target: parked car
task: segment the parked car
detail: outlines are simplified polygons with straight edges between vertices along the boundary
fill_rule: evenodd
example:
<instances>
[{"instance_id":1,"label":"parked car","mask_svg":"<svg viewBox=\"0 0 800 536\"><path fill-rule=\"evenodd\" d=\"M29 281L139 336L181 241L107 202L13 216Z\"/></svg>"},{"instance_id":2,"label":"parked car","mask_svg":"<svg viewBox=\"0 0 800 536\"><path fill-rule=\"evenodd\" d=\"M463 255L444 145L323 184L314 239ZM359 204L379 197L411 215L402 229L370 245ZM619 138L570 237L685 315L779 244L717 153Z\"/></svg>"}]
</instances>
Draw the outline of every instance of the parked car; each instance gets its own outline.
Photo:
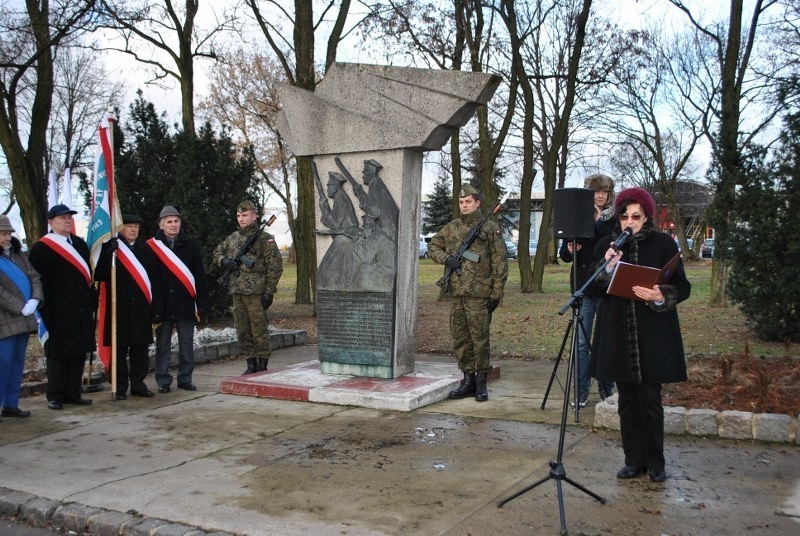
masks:
<instances>
[{"instance_id":1,"label":"parked car","mask_svg":"<svg viewBox=\"0 0 800 536\"><path fill-rule=\"evenodd\" d=\"M702 258L713 258L714 246L714 238L705 239L701 247L700 253Z\"/></svg>"},{"instance_id":2,"label":"parked car","mask_svg":"<svg viewBox=\"0 0 800 536\"><path fill-rule=\"evenodd\" d=\"M530 256L534 256L535 255L537 250L538 242L537 240L533 240L529 242L529 252Z\"/></svg>"},{"instance_id":3,"label":"parked car","mask_svg":"<svg viewBox=\"0 0 800 536\"><path fill-rule=\"evenodd\" d=\"M419 258L427 258L428 256L428 245L427 241L423 238L419 238Z\"/></svg>"},{"instance_id":4,"label":"parked car","mask_svg":"<svg viewBox=\"0 0 800 536\"><path fill-rule=\"evenodd\" d=\"M506 240L508 241L505 241L505 245L507 250L507 257L509 258L516 259L518 255L518 250L516 245L511 241Z\"/></svg>"},{"instance_id":5,"label":"parked car","mask_svg":"<svg viewBox=\"0 0 800 536\"><path fill-rule=\"evenodd\" d=\"M690 250L693 249L693 239L689 238L687 238L687 243L688 247ZM680 249L680 242L678 238L676 237L675 236L674 240Z\"/></svg>"}]
</instances>

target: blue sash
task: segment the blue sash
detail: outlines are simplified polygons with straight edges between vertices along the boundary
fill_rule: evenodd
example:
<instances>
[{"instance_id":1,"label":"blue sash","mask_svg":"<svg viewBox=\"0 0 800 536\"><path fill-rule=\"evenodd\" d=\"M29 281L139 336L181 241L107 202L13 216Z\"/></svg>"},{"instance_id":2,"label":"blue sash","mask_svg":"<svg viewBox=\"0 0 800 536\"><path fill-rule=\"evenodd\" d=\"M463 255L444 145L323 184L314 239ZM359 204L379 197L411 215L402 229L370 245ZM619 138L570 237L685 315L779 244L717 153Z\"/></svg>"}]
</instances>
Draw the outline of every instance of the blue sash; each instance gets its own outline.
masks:
<instances>
[{"instance_id":1,"label":"blue sash","mask_svg":"<svg viewBox=\"0 0 800 536\"><path fill-rule=\"evenodd\" d=\"M21 291L26 302L31 299L32 292L32 288L30 280L25 272L24 272L15 264L11 260L0 254L0 269ZM34 312L38 327L38 331L37 335L41 345L44 346L49 337L49 333L44 323L38 310Z\"/></svg>"},{"instance_id":2,"label":"blue sash","mask_svg":"<svg viewBox=\"0 0 800 536\"><path fill-rule=\"evenodd\" d=\"M0 254L0 269L20 290L26 302L31 298L32 289L30 281L27 275L15 264L11 260Z\"/></svg>"}]
</instances>

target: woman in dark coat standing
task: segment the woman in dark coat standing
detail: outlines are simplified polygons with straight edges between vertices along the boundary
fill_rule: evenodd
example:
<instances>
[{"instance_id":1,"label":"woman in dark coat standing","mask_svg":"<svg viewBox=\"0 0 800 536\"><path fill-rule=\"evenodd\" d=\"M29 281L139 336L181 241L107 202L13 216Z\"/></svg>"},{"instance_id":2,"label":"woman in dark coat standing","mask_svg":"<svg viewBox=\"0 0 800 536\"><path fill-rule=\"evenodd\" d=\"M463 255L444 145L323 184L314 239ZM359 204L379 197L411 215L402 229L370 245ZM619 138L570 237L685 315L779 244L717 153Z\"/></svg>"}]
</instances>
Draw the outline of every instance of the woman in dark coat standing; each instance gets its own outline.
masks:
<instances>
[{"instance_id":1,"label":"woman in dark coat standing","mask_svg":"<svg viewBox=\"0 0 800 536\"><path fill-rule=\"evenodd\" d=\"M669 283L652 287L632 287L638 299L634 300L608 295L604 297L598 318L589 372L599 381L613 381L617 383L619 396L618 409L626 465L616 474L620 478L632 478L646 472L653 482L662 482L667 478L663 450L663 411L661 393L662 384L687 380L683 346L676 305L690 296L691 287L681 262ZM641 188L631 188L619 193L615 203L617 217L616 236L629 227L631 236L623 243L618 252L605 244L613 244L612 236L599 240L596 253L610 260L605 272L598 276L598 284L607 286L618 261L661 269L678 252L677 245L668 235L657 231L654 226L655 202L648 192Z\"/></svg>"},{"instance_id":2,"label":"woman in dark coat standing","mask_svg":"<svg viewBox=\"0 0 800 536\"><path fill-rule=\"evenodd\" d=\"M8 216L0 215L0 405L2 409L0 413L3 417L28 418L31 411L21 410L18 406L26 352L30 333L37 331L37 322L34 314L44 298L39 274L35 271L25 255L21 251L20 241L11 234L16 231L11 225Z\"/></svg>"}]
</instances>

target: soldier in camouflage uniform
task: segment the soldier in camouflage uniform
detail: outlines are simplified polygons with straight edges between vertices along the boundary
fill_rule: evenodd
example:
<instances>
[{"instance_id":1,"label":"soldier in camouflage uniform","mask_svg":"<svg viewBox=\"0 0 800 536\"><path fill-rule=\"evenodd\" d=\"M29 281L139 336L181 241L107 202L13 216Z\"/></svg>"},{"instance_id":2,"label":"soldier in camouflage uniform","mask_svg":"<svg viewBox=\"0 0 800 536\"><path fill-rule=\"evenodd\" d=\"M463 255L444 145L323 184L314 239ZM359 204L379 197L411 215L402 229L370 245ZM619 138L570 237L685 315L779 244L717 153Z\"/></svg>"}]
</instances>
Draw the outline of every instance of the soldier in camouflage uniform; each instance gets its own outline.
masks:
<instances>
[{"instance_id":1,"label":"soldier in camouflage uniform","mask_svg":"<svg viewBox=\"0 0 800 536\"><path fill-rule=\"evenodd\" d=\"M466 185L461 190L459 196L460 217L450 222L430 240L428 254L436 262L453 268L449 283L449 293L453 299L449 326L454 340L454 350L463 379L459 387L448 395L453 399L459 399L474 395L477 402L489 400L486 382L490 366L490 345L489 341L491 317L503 296L508 270L505 244L499 226L490 220L483 225L479 236L468 250L479 257L477 262L464 259L460 262L454 257L469 232L482 219L480 194L472 186Z\"/></svg>"},{"instance_id":2,"label":"soldier in camouflage uniform","mask_svg":"<svg viewBox=\"0 0 800 536\"><path fill-rule=\"evenodd\" d=\"M244 201L237 206L237 221L240 228L229 236L214 249L214 261L224 268L232 270L232 274L228 280L229 290L233 297L232 309L241 353L247 358L247 368L244 375L266 370L271 352L267 310L271 305L283 270L280 252L272 235L263 232L245 256L253 263L246 261L237 263L234 259L242 246L259 227L257 209L252 201Z\"/></svg>"}]
</instances>

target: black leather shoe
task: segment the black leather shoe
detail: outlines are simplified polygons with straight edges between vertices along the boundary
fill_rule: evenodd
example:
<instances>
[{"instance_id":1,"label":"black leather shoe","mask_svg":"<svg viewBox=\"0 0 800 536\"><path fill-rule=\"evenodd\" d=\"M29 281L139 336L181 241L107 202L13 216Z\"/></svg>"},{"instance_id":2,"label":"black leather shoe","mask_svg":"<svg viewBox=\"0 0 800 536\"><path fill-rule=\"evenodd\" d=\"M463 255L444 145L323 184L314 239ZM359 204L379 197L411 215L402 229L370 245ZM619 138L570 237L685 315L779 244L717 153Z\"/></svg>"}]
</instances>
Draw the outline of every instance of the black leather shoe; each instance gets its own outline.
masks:
<instances>
[{"instance_id":1,"label":"black leather shoe","mask_svg":"<svg viewBox=\"0 0 800 536\"><path fill-rule=\"evenodd\" d=\"M148 389L146 389L142 391L132 392L132 395L142 397L153 397L155 396L153 392Z\"/></svg>"},{"instance_id":2,"label":"black leather shoe","mask_svg":"<svg viewBox=\"0 0 800 536\"><path fill-rule=\"evenodd\" d=\"M664 469L658 470L652 470L648 469L648 475L649 479L653 482L657 482L658 483L663 482L667 479L667 475Z\"/></svg>"},{"instance_id":3,"label":"black leather shoe","mask_svg":"<svg viewBox=\"0 0 800 536\"><path fill-rule=\"evenodd\" d=\"M172 390L171 389L169 385L162 385L160 386L159 387L159 393L168 393Z\"/></svg>"},{"instance_id":4,"label":"black leather shoe","mask_svg":"<svg viewBox=\"0 0 800 536\"><path fill-rule=\"evenodd\" d=\"M20 409L18 407L14 408L3 408L1 412L0 411L0 416L4 417L25 418L30 417L31 413L30 411L25 411Z\"/></svg>"},{"instance_id":5,"label":"black leather shoe","mask_svg":"<svg viewBox=\"0 0 800 536\"><path fill-rule=\"evenodd\" d=\"M115 396L115 400L127 400L127 395L124 393L117 393Z\"/></svg>"},{"instance_id":6,"label":"black leather shoe","mask_svg":"<svg viewBox=\"0 0 800 536\"><path fill-rule=\"evenodd\" d=\"M627 479L634 478L640 475L645 473L647 471L646 467L634 466L624 465L617 473L617 478L623 479Z\"/></svg>"},{"instance_id":7,"label":"black leather shoe","mask_svg":"<svg viewBox=\"0 0 800 536\"><path fill-rule=\"evenodd\" d=\"M90 399L83 398L79 398L75 400L66 400L65 399L64 404L69 404L83 406L87 406L92 404L94 402Z\"/></svg>"},{"instance_id":8,"label":"black leather shoe","mask_svg":"<svg viewBox=\"0 0 800 536\"><path fill-rule=\"evenodd\" d=\"M62 410L63 408L63 404L59 402L53 401L48 401L48 408L52 410Z\"/></svg>"},{"instance_id":9,"label":"black leather shoe","mask_svg":"<svg viewBox=\"0 0 800 536\"><path fill-rule=\"evenodd\" d=\"M178 384L178 388L184 390L190 391L194 391L197 389L196 386L190 383L188 383Z\"/></svg>"}]
</instances>

